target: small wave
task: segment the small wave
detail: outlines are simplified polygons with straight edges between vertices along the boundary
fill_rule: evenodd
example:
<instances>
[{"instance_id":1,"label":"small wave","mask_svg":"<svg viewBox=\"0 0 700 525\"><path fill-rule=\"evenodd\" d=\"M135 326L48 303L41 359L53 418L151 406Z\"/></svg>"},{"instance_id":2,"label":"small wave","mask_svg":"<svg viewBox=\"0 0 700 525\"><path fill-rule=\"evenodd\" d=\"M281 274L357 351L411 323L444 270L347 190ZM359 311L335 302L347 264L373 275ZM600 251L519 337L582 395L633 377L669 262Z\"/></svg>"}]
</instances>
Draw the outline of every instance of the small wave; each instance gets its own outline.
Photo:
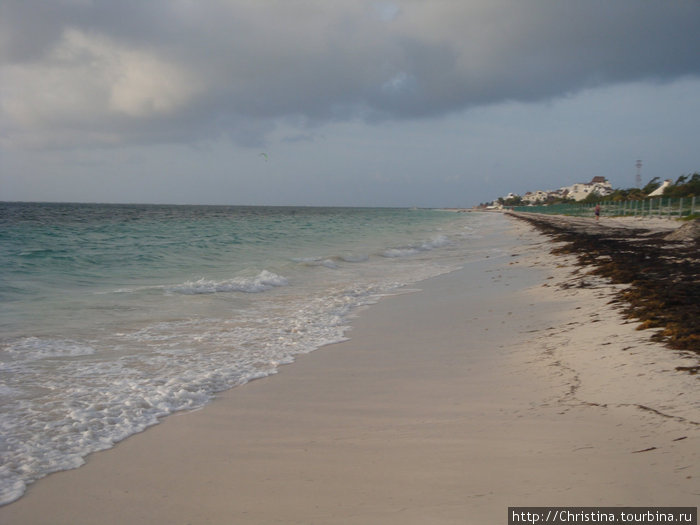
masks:
<instances>
[{"instance_id":1,"label":"small wave","mask_svg":"<svg viewBox=\"0 0 700 525\"><path fill-rule=\"evenodd\" d=\"M297 258L294 261L305 264L309 266L322 266L333 269L338 268L338 262L359 263L369 261L369 254L348 252L340 255L329 257L319 257Z\"/></svg>"},{"instance_id":2,"label":"small wave","mask_svg":"<svg viewBox=\"0 0 700 525\"><path fill-rule=\"evenodd\" d=\"M97 352L93 347L71 340L51 339L47 339L35 337L27 337L9 345L4 350L16 360L33 361L50 358L71 357L92 355Z\"/></svg>"},{"instance_id":3,"label":"small wave","mask_svg":"<svg viewBox=\"0 0 700 525\"><path fill-rule=\"evenodd\" d=\"M350 253L348 254L344 254L339 257L343 261L353 263L365 262L369 260L369 256L366 254L360 254Z\"/></svg>"},{"instance_id":4,"label":"small wave","mask_svg":"<svg viewBox=\"0 0 700 525\"><path fill-rule=\"evenodd\" d=\"M430 240L422 244L421 247L422 249L427 250L444 247L449 245L452 243L447 236L443 235L437 235Z\"/></svg>"},{"instance_id":5,"label":"small wave","mask_svg":"<svg viewBox=\"0 0 700 525\"><path fill-rule=\"evenodd\" d=\"M331 269L337 269L338 265L333 259L329 258L298 258L293 261L304 264L308 266L322 266Z\"/></svg>"},{"instance_id":6,"label":"small wave","mask_svg":"<svg viewBox=\"0 0 700 525\"><path fill-rule=\"evenodd\" d=\"M204 279L200 279L196 281L189 281L180 285L168 288L168 291L181 294L188 295L207 294L233 292L256 293L267 291L275 287L286 286L289 281L285 278L270 271L264 270L254 278L246 278L240 277L228 280L220 281L215 281Z\"/></svg>"},{"instance_id":7,"label":"small wave","mask_svg":"<svg viewBox=\"0 0 700 525\"><path fill-rule=\"evenodd\" d=\"M320 265L330 269L334 269L338 268L338 264L334 261L330 259L324 259L319 263Z\"/></svg>"},{"instance_id":8,"label":"small wave","mask_svg":"<svg viewBox=\"0 0 700 525\"><path fill-rule=\"evenodd\" d=\"M429 240L416 245L388 249L381 253L382 257L393 258L408 257L426 251L447 246L451 244L451 242L447 236L443 235L438 235Z\"/></svg>"}]
</instances>

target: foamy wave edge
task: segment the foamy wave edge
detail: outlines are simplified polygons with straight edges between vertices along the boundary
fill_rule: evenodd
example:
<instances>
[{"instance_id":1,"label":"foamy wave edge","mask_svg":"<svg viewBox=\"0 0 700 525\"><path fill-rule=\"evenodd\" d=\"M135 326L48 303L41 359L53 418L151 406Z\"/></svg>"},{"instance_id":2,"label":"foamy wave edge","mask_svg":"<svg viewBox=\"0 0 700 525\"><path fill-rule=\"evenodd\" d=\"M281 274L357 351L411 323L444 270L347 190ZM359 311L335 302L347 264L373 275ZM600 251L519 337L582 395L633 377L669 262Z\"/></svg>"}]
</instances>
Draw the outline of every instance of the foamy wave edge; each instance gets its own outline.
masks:
<instances>
[{"instance_id":1,"label":"foamy wave edge","mask_svg":"<svg viewBox=\"0 0 700 525\"><path fill-rule=\"evenodd\" d=\"M195 281L188 281L182 284L166 288L168 292L186 295L191 295L221 293L237 292L250 293L260 293L274 288L288 285L288 280L284 277L269 271L264 270L254 278L247 278L239 277L222 281L215 281L202 278Z\"/></svg>"},{"instance_id":2,"label":"foamy wave edge","mask_svg":"<svg viewBox=\"0 0 700 525\"><path fill-rule=\"evenodd\" d=\"M421 252L430 251L437 248L441 248L449 245L452 243L448 237L444 235L438 235L429 240L416 245L401 247L387 249L381 253L382 256L388 258L396 258L412 256Z\"/></svg>"}]
</instances>

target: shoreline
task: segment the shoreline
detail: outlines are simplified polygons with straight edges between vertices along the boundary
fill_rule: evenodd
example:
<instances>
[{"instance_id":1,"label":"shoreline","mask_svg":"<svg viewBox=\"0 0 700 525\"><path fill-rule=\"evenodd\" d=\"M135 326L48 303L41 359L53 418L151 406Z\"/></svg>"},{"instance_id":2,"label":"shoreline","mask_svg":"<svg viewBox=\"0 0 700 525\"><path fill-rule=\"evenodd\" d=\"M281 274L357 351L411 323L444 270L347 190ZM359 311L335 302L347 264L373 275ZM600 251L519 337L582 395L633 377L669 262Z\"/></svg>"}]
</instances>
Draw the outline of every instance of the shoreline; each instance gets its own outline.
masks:
<instances>
[{"instance_id":1,"label":"shoreline","mask_svg":"<svg viewBox=\"0 0 700 525\"><path fill-rule=\"evenodd\" d=\"M387 297L356 315L348 341L325 347L281 368L278 374L232 389L201 410L177 414L103 452L92 455L81 469L52 474L30 486L22 499L0 508L0 522L13 524L148 523L490 523L505 522L508 506L525 505L692 505L700 493L700 405L695 378L674 368L688 359L651 341L607 302L619 287L600 281L587 288L566 287L577 267L574 255L550 255L554 243L519 220L511 220L513 240L508 255L471 263L463 269L416 284L420 291Z\"/></svg>"}]
</instances>

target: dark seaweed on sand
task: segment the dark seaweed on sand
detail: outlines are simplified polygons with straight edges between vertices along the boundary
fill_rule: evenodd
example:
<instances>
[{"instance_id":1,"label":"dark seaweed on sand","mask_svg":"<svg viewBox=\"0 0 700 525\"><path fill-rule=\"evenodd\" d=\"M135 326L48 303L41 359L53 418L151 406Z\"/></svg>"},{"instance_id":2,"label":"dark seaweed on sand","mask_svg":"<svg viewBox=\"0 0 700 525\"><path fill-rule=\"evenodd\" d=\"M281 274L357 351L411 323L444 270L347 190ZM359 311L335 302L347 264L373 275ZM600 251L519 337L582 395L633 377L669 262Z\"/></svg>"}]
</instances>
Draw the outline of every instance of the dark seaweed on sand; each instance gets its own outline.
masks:
<instances>
[{"instance_id":1,"label":"dark seaweed on sand","mask_svg":"<svg viewBox=\"0 0 700 525\"><path fill-rule=\"evenodd\" d=\"M640 320L639 329L657 328L651 339L663 343L672 348L700 353L700 241L697 237L680 240L668 240L668 232L654 232L644 229L618 228L597 226L593 228L580 227L566 220L558 220L553 216L544 216L533 214L519 214L515 216L531 223L544 233L565 244L552 250L554 254L576 254L579 265L593 268L589 273L607 278L613 283L628 284L612 301L619 305L627 318ZM678 367L695 374L700 370L700 366ZM585 286L583 279L579 285Z\"/></svg>"}]
</instances>

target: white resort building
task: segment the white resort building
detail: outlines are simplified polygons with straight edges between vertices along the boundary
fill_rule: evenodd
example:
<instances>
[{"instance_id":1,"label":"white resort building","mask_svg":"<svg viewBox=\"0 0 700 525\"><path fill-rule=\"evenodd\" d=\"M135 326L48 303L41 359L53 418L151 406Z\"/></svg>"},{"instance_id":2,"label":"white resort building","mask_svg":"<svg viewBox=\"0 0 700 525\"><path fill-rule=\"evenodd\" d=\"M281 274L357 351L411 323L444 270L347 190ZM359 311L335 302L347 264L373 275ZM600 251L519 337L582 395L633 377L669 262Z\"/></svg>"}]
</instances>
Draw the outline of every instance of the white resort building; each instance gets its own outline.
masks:
<instances>
[{"instance_id":1,"label":"white resort building","mask_svg":"<svg viewBox=\"0 0 700 525\"><path fill-rule=\"evenodd\" d=\"M587 198L590 194L594 193L600 196L605 196L613 192L611 184L605 177L600 176L596 176L588 183L577 183L571 186L562 188L560 189L566 192L565 194L568 198L572 198L577 201Z\"/></svg>"},{"instance_id":2,"label":"white resort building","mask_svg":"<svg viewBox=\"0 0 700 525\"><path fill-rule=\"evenodd\" d=\"M546 203L548 200L556 198L568 198L580 201L592 194L596 194L602 197L612 193L613 189L610 183L605 177L595 175L589 183L577 183L570 186L560 188L556 190L542 191L544 190L530 191L526 192L522 197L523 203L528 204ZM510 193L501 199L504 201L518 197L518 194Z\"/></svg>"}]
</instances>

